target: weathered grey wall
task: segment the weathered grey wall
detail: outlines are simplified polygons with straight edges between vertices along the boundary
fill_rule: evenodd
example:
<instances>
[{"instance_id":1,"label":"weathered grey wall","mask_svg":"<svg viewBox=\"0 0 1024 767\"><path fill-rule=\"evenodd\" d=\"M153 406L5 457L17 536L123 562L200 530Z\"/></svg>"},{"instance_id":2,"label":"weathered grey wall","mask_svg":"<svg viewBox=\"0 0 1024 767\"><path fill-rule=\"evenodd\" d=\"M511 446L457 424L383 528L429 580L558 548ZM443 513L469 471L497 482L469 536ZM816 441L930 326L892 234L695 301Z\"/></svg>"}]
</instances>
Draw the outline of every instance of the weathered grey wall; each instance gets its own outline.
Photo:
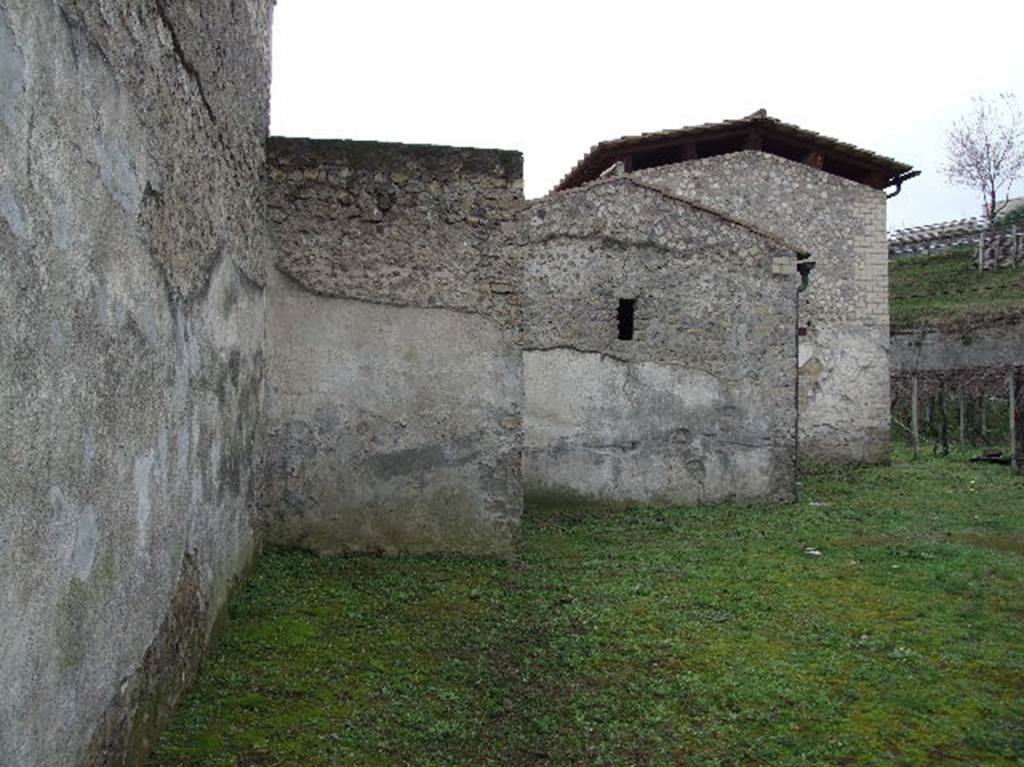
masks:
<instances>
[{"instance_id":1,"label":"weathered grey wall","mask_svg":"<svg viewBox=\"0 0 1024 767\"><path fill-rule=\"evenodd\" d=\"M254 439L261 402L265 230L259 188L267 110L270 1L220 3L5 0L0 7L0 383L0 764L21 767L120 764L137 760L205 649L213 622L233 582L253 553Z\"/></svg>"},{"instance_id":2,"label":"weathered grey wall","mask_svg":"<svg viewBox=\"0 0 1024 767\"><path fill-rule=\"evenodd\" d=\"M811 282L801 301L801 324L807 327L800 350L800 454L817 459L886 462L889 454L889 333L887 248L885 228L885 196L883 192L766 152L744 151L636 172L636 177L726 213L797 246L817 261Z\"/></svg>"},{"instance_id":3,"label":"weathered grey wall","mask_svg":"<svg viewBox=\"0 0 1024 767\"><path fill-rule=\"evenodd\" d=\"M556 194L532 204L523 216L520 244L524 268L524 337L526 384L525 478L528 505L580 503L618 505L669 505L722 500L792 500L795 490L796 440L796 312L797 292L796 253L776 241L662 193L619 178ZM634 340L618 340L617 310L620 297L636 299Z\"/></svg>"},{"instance_id":4,"label":"weathered grey wall","mask_svg":"<svg viewBox=\"0 0 1024 767\"><path fill-rule=\"evenodd\" d=\"M1008 322L966 327L954 330L922 329L901 331L892 334L891 360L893 375L910 373L995 368L1024 364L1024 322Z\"/></svg>"},{"instance_id":5,"label":"weathered grey wall","mask_svg":"<svg viewBox=\"0 0 1024 767\"><path fill-rule=\"evenodd\" d=\"M373 143L274 138L269 145L268 199L277 255L268 293L269 362L267 536L270 543L308 547L323 552L379 550L388 552L446 550L507 553L513 544L521 509L522 361L518 345L518 271L507 246L514 214L521 204L521 158L518 153Z\"/></svg>"}]
</instances>

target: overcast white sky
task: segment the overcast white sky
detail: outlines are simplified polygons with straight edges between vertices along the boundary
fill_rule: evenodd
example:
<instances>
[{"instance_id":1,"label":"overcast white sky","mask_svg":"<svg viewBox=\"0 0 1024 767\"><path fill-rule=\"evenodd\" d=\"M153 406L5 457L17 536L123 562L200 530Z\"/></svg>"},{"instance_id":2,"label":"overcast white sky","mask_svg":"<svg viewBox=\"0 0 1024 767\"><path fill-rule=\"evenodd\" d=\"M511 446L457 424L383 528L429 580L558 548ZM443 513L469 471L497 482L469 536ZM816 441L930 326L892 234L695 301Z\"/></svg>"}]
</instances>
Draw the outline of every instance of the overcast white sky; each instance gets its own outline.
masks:
<instances>
[{"instance_id":1,"label":"overcast white sky","mask_svg":"<svg viewBox=\"0 0 1024 767\"><path fill-rule=\"evenodd\" d=\"M595 142L624 135L739 117L764 106L770 115L912 164L922 171L889 205L889 228L977 215L981 203L974 192L949 186L938 172L944 149L943 133L954 117L968 109L972 95L1011 92L1024 102L1024 2L949 3L858 0L851 2L652 2L645 0L612 3L520 0L516 2L277 0L274 33L271 132L277 135L361 139L516 149L524 153L526 196L545 194Z\"/></svg>"}]
</instances>

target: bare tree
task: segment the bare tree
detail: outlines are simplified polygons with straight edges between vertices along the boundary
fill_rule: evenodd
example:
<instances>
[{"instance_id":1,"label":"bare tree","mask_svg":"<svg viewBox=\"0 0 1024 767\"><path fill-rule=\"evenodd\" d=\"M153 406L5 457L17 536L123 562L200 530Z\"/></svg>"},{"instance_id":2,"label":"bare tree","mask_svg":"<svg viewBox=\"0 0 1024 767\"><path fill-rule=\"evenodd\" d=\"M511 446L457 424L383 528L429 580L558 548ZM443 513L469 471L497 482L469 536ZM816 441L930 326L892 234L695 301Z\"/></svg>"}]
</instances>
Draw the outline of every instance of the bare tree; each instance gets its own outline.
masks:
<instances>
[{"instance_id":1,"label":"bare tree","mask_svg":"<svg viewBox=\"0 0 1024 767\"><path fill-rule=\"evenodd\" d=\"M1024 169L1024 117L1013 94L1000 94L995 100L987 100L981 96L973 98L973 109L953 123L947 134L947 159L942 171L950 182L979 190L982 194L985 215L990 224L1006 204L1010 187Z\"/></svg>"}]
</instances>

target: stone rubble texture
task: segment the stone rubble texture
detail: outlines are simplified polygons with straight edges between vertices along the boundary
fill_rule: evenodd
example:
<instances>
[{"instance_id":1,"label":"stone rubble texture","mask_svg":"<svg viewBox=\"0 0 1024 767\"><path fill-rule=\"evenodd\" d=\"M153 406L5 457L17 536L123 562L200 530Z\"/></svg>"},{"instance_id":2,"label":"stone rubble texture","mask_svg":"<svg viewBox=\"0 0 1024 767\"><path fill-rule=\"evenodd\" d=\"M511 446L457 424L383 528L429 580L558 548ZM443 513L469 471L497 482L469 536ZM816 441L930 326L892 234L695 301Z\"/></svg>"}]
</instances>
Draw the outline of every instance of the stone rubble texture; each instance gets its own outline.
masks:
<instances>
[{"instance_id":1,"label":"stone rubble texture","mask_svg":"<svg viewBox=\"0 0 1024 767\"><path fill-rule=\"evenodd\" d=\"M522 158L515 152L271 138L266 161L271 0L189 3L178 0L4 0L0 6L0 445L0 766L139 765L203 656L231 591L263 543L323 551L457 551L506 555L512 553L525 489L537 501L589 499L611 504L793 498L795 480L797 252L808 252L819 262L801 310L810 332L801 349L801 435L807 451L821 457L885 460L889 377L883 194L770 155L750 151L655 169L528 204L522 200ZM637 339L615 338L617 299L637 298Z\"/></svg>"},{"instance_id":2,"label":"stone rubble texture","mask_svg":"<svg viewBox=\"0 0 1024 767\"><path fill-rule=\"evenodd\" d=\"M793 500L796 480L796 347L797 253L784 244L656 190L618 178L555 194L533 203L524 214L519 240L523 265L523 299L526 400L524 477L527 505L671 505L728 500ZM633 340L618 339L618 299L635 299L635 332Z\"/></svg>"},{"instance_id":3,"label":"stone rubble texture","mask_svg":"<svg viewBox=\"0 0 1024 767\"><path fill-rule=\"evenodd\" d=\"M517 265L509 246L516 211L522 206L522 159L519 153L344 141L273 139L269 143L267 196L276 256L269 287L266 537L269 543L327 552L452 550L510 554L521 514L522 356L518 346L519 306Z\"/></svg>"},{"instance_id":4,"label":"stone rubble texture","mask_svg":"<svg viewBox=\"0 0 1024 767\"><path fill-rule=\"evenodd\" d=\"M884 192L763 151L743 151L635 172L636 178L729 215L783 240L806 253L816 262L808 290L801 295L800 323L807 328L800 350L800 455L809 459L877 463L889 461L889 334L887 245L885 228L886 200Z\"/></svg>"}]
</instances>

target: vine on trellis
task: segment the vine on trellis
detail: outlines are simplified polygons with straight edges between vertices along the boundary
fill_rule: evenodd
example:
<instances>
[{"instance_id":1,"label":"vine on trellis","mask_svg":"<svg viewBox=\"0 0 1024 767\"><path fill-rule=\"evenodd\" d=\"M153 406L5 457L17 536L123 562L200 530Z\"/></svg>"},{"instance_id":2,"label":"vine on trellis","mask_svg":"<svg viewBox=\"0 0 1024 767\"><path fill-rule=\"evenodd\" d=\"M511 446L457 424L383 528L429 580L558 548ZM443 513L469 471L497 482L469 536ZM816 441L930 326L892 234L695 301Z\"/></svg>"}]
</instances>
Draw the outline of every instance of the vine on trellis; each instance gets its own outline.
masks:
<instances>
[{"instance_id":1,"label":"vine on trellis","mask_svg":"<svg viewBox=\"0 0 1024 767\"><path fill-rule=\"evenodd\" d=\"M1009 451L1019 472L1023 459L1022 414L1024 410L1024 366L1001 365L938 371L898 372L891 377L891 410L893 424L912 439L916 451L922 439L932 441L934 453L948 454L953 431L957 432L956 440L964 447L971 436L972 440L980 434L983 443L990 445L1009 437ZM999 424L993 430L989 415L992 401L1005 410ZM1011 402L1011 391L1015 391L1015 402ZM955 412L950 415L950 404Z\"/></svg>"}]
</instances>

